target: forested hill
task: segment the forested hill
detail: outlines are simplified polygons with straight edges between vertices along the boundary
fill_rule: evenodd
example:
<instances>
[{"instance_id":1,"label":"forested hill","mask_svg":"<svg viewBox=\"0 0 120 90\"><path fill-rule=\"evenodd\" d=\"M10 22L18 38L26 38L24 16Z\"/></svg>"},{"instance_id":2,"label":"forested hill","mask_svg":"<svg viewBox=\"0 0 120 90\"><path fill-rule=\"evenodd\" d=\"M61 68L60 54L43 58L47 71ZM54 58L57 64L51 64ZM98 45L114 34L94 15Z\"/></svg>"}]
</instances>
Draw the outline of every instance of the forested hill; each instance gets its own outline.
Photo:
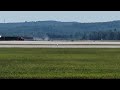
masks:
<instances>
[{"instance_id":1,"label":"forested hill","mask_svg":"<svg viewBox=\"0 0 120 90\"><path fill-rule=\"evenodd\" d=\"M46 37L50 39L51 40L83 40L115 40L120 40L120 22L119 20L117 21L104 22L90 23L84 23L72 22L68 22L50 21L42 21L30 22L12 23L0 23L0 35L5 36L22 36L31 37L42 38L46 38Z\"/></svg>"}]
</instances>

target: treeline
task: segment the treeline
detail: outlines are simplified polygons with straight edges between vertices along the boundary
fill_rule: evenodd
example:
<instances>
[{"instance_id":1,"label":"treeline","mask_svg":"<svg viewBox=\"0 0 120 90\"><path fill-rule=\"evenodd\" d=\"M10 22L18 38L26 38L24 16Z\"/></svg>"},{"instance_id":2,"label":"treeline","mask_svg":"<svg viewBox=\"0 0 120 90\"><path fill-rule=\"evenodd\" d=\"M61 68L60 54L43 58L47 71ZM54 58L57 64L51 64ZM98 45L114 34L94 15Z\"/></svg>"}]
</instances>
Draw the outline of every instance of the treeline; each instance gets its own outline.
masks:
<instances>
[{"instance_id":1,"label":"treeline","mask_svg":"<svg viewBox=\"0 0 120 90\"><path fill-rule=\"evenodd\" d=\"M34 37L39 39L39 38L43 39L48 38L50 40L120 40L120 32L119 28L118 30L116 29L112 29L114 30L109 30L101 31L103 30L99 31L87 31L71 32L51 32L53 31L49 32L42 32L38 31L34 32L33 30L33 32L29 31L28 33L28 31L24 31L23 33L23 31L15 32L1 32L1 35L4 36L12 36L27 37Z\"/></svg>"},{"instance_id":2,"label":"treeline","mask_svg":"<svg viewBox=\"0 0 120 90\"><path fill-rule=\"evenodd\" d=\"M115 29L113 30L102 31L98 31L84 32L77 32L74 34L59 34L51 33L45 34L50 38L48 39L55 40L53 39L60 40L65 40L63 39L68 40L120 40L120 31L118 31Z\"/></svg>"}]
</instances>

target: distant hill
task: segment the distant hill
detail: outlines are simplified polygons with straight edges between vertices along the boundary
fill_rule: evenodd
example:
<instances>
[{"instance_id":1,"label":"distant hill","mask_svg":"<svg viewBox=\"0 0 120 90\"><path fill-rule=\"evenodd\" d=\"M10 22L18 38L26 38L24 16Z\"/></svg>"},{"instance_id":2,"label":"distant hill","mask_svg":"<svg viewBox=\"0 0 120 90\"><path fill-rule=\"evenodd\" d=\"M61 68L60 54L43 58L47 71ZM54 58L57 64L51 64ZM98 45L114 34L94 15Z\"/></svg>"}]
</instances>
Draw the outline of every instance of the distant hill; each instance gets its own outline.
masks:
<instances>
[{"instance_id":1,"label":"distant hill","mask_svg":"<svg viewBox=\"0 0 120 90\"><path fill-rule=\"evenodd\" d=\"M97 40L101 39L110 40L119 40L120 38L120 21L118 20L119 21L102 22L91 23L87 23L69 22L51 21L45 21L29 22L11 23L0 23L0 35L5 36L21 36L41 38L46 38L46 37L50 39L51 40L57 39L62 40L92 40L90 39Z\"/></svg>"}]
</instances>

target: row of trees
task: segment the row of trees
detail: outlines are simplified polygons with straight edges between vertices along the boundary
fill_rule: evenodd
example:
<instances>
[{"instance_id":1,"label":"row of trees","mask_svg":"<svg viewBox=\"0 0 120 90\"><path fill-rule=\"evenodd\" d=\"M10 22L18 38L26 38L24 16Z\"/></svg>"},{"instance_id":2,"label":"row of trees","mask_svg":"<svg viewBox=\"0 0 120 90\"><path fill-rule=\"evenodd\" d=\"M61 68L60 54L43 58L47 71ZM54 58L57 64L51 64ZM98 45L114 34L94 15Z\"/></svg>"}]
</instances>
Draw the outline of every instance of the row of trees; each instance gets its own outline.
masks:
<instances>
[{"instance_id":1,"label":"row of trees","mask_svg":"<svg viewBox=\"0 0 120 90\"><path fill-rule=\"evenodd\" d=\"M97 31L85 32L77 32L73 34L62 34L48 33L46 34L49 38L54 40L55 39L59 39L64 40L62 39L73 40L120 40L120 31L117 31L116 29L114 30L101 31Z\"/></svg>"},{"instance_id":2,"label":"row of trees","mask_svg":"<svg viewBox=\"0 0 120 90\"><path fill-rule=\"evenodd\" d=\"M120 30L119 30L113 29L115 30L110 30L100 31L102 30L96 31L87 31L71 32L68 31L66 32L67 31L63 32L58 31L60 32L50 31L52 32L48 31L50 32L35 31L26 31L28 30L22 31L22 30L11 32L13 31L1 32L0 33L2 36L18 36L22 37L21 36L25 37L29 37L44 38L49 38L51 40L120 40Z\"/></svg>"}]
</instances>

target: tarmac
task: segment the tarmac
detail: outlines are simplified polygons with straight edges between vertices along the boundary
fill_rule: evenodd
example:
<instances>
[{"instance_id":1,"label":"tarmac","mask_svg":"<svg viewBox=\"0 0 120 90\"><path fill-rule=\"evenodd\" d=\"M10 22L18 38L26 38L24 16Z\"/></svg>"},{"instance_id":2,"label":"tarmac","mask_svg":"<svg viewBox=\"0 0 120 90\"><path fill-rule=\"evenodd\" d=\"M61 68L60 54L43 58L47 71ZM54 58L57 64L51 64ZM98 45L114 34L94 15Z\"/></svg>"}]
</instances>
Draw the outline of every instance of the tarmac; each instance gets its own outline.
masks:
<instances>
[{"instance_id":1,"label":"tarmac","mask_svg":"<svg viewBox=\"0 0 120 90\"><path fill-rule=\"evenodd\" d=\"M0 41L0 48L120 48L120 41Z\"/></svg>"}]
</instances>

